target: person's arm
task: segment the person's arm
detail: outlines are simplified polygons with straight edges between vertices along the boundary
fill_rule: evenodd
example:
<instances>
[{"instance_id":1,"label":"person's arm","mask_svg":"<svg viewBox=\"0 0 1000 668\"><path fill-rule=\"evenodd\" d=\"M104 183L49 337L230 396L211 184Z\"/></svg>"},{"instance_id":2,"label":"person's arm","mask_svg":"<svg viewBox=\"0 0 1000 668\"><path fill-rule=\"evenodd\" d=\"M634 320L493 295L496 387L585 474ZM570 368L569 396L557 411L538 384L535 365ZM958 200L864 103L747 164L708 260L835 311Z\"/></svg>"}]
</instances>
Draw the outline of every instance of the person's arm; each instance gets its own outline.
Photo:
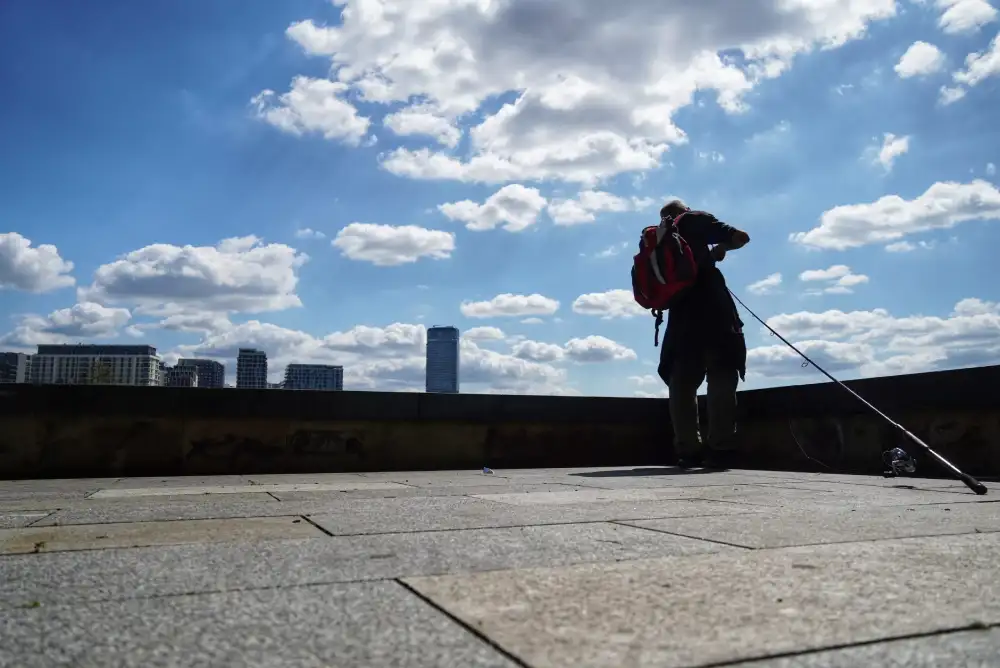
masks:
<instances>
[{"instance_id":1,"label":"person's arm","mask_svg":"<svg viewBox=\"0 0 1000 668\"><path fill-rule=\"evenodd\" d=\"M717 261L721 261L728 250L735 250L743 247L751 240L747 233L721 221L711 214L704 212L696 212L692 211L685 214L681 222L685 229L684 232L700 238L708 245L715 246L712 250L712 257Z\"/></svg>"}]
</instances>

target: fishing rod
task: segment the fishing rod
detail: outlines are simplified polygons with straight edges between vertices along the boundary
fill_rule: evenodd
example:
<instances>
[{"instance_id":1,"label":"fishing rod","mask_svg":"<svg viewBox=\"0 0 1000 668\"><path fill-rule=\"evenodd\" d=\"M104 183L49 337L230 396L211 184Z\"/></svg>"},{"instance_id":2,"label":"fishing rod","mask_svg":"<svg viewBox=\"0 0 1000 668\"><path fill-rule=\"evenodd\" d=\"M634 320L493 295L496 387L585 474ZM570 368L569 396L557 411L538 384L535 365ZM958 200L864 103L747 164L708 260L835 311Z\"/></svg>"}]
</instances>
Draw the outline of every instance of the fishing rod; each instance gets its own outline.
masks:
<instances>
[{"instance_id":1,"label":"fishing rod","mask_svg":"<svg viewBox=\"0 0 1000 668\"><path fill-rule=\"evenodd\" d=\"M807 355L786 339L752 311L730 288L729 293L751 316L807 362L877 415L886 421L933 459L945 470L963 483L978 495L986 495L988 490L985 485L970 475L965 473L958 468L910 431L892 419L845 384L830 374ZM894 462L889 464L894 475L897 468Z\"/></svg>"}]
</instances>

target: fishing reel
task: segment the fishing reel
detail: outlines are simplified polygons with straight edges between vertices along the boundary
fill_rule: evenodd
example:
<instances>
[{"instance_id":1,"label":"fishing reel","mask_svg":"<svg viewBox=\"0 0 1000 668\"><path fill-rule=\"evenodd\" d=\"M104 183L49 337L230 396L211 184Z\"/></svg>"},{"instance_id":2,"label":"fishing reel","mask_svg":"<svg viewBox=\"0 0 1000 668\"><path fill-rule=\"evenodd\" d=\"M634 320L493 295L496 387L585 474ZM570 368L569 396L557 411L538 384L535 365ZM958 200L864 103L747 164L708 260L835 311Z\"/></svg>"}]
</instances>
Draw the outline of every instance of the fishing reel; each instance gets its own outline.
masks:
<instances>
[{"instance_id":1,"label":"fishing reel","mask_svg":"<svg viewBox=\"0 0 1000 668\"><path fill-rule=\"evenodd\" d=\"M916 471L916 461L906 452L901 448L897 447L882 453L883 461L887 469L883 471L883 477L888 478L897 477L904 473L911 474Z\"/></svg>"}]
</instances>

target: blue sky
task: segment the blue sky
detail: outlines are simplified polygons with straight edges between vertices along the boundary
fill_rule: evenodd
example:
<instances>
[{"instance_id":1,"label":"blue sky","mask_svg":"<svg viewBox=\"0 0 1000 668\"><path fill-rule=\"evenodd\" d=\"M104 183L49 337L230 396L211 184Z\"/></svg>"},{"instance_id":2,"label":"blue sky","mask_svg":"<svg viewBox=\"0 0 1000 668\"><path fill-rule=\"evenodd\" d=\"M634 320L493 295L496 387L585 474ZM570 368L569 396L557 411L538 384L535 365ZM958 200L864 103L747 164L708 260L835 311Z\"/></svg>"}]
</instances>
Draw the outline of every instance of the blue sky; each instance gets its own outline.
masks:
<instances>
[{"instance_id":1,"label":"blue sky","mask_svg":"<svg viewBox=\"0 0 1000 668\"><path fill-rule=\"evenodd\" d=\"M538 3L509 0L492 14L456 10L444 2L375 14L321 0L192 3L106 1L98 13L81 3L3 3L0 7L0 169L0 313L0 348L31 350L37 343L71 341L151 342L164 356L203 355L228 361L239 344L266 348L276 377L290 360L343 363L349 388L407 390L422 387L423 326L452 323L464 331L463 391L658 395L651 321L623 298L637 234L671 195L750 232L753 242L721 264L730 285L758 313L846 378L1000 362L1000 290L995 259L1000 219L997 12L986 0L840 2L803 0L797 13L782 13L783 3L754 0L735 12L704 4L636 2L612 13L602 2ZM749 387L820 380L751 323Z\"/></svg>"}]
</instances>

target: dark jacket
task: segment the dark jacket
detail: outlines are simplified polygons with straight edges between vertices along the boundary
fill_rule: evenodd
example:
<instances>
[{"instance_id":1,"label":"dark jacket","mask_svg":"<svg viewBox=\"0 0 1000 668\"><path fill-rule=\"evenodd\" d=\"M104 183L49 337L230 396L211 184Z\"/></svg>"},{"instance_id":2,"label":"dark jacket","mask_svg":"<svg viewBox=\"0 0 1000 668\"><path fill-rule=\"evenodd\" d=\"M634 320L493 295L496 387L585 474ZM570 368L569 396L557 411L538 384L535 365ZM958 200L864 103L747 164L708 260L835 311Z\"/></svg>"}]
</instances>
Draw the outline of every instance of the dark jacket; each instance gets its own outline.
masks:
<instances>
[{"instance_id":1,"label":"dark jacket","mask_svg":"<svg viewBox=\"0 0 1000 668\"><path fill-rule=\"evenodd\" d=\"M712 348L728 364L739 370L741 378L745 379L746 345L742 330L744 325L728 289L723 275L710 255L710 245L730 242L736 229L718 220L711 213L692 211L683 215L678 222L678 231L691 248L699 267L698 277L694 286L669 310L658 372L662 379L668 383L673 364L679 355L703 357L707 349Z\"/></svg>"}]
</instances>

